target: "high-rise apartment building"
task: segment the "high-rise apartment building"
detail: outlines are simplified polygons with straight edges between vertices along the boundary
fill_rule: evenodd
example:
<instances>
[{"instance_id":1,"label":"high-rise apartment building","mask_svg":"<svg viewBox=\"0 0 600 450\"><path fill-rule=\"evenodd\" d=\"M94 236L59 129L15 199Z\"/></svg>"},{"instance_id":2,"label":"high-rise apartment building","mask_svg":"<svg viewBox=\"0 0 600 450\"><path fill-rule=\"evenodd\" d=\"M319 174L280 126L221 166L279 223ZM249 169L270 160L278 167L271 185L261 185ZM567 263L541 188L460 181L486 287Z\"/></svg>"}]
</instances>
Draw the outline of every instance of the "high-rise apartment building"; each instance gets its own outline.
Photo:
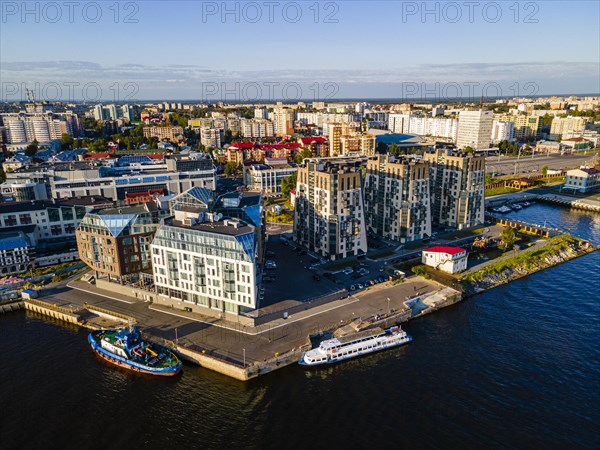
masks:
<instances>
[{"instance_id":1,"label":"high-rise apartment building","mask_svg":"<svg viewBox=\"0 0 600 450\"><path fill-rule=\"evenodd\" d=\"M371 134L356 134L352 135L348 135L340 137L340 155L362 155L373 156L376 152L376 136Z\"/></svg>"},{"instance_id":2,"label":"high-rise apartment building","mask_svg":"<svg viewBox=\"0 0 600 450\"><path fill-rule=\"evenodd\" d=\"M275 135L274 129L274 125L271 121L264 119L241 119L241 127L240 131L243 137L250 138L256 138L271 137Z\"/></svg>"},{"instance_id":3,"label":"high-rise apartment building","mask_svg":"<svg viewBox=\"0 0 600 450\"><path fill-rule=\"evenodd\" d=\"M424 160L429 163L430 171L430 183L432 211L432 223L436 226L446 226L461 229L483 224L484 218L485 156L476 156L472 153L462 153L443 148L439 148L424 154Z\"/></svg>"},{"instance_id":4,"label":"high-rise apartment building","mask_svg":"<svg viewBox=\"0 0 600 450\"><path fill-rule=\"evenodd\" d=\"M272 117L275 135L280 136L291 135L294 131L293 124L294 126L294 110L279 105L273 110Z\"/></svg>"},{"instance_id":5,"label":"high-rise apartment building","mask_svg":"<svg viewBox=\"0 0 600 450\"><path fill-rule=\"evenodd\" d=\"M298 171L296 193L294 232L294 238L297 243L320 255L333 260L367 252L367 245L360 162L343 158L337 159L305 159Z\"/></svg>"},{"instance_id":6,"label":"high-rise apartment building","mask_svg":"<svg viewBox=\"0 0 600 450\"><path fill-rule=\"evenodd\" d=\"M480 110L473 111L460 111L459 116L457 136L456 144L458 148L462 149L468 147L475 149L486 149L490 147L492 124L493 120L492 111Z\"/></svg>"},{"instance_id":7,"label":"high-rise apartment building","mask_svg":"<svg viewBox=\"0 0 600 450\"><path fill-rule=\"evenodd\" d=\"M567 134L572 134L582 132L585 128L588 119L583 117L556 117L552 120L550 133L550 137L554 139L566 137Z\"/></svg>"},{"instance_id":8,"label":"high-rise apartment building","mask_svg":"<svg viewBox=\"0 0 600 450\"><path fill-rule=\"evenodd\" d=\"M404 157L396 159L392 156L386 155L379 155L378 157L367 162L367 172L365 181L364 196L367 229L377 235L384 238L398 241L403 243L426 238L431 236L431 215L429 169L428 164L419 159Z\"/></svg>"},{"instance_id":9,"label":"high-rise apartment building","mask_svg":"<svg viewBox=\"0 0 600 450\"><path fill-rule=\"evenodd\" d=\"M495 144L504 141L513 141L515 138L515 134L514 123L510 121L504 121L494 120L492 125L491 142Z\"/></svg>"}]
</instances>

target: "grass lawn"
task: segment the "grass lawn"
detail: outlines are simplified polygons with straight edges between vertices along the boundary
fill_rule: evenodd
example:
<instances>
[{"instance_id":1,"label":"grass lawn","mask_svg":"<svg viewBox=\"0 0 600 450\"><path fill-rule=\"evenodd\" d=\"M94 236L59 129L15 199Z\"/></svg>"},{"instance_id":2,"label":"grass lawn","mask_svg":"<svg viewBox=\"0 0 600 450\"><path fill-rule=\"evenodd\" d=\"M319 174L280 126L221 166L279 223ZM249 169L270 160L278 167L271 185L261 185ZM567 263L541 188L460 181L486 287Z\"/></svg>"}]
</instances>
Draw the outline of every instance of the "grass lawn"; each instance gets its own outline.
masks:
<instances>
[{"instance_id":1,"label":"grass lawn","mask_svg":"<svg viewBox=\"0 0 600 450\"><path fill-rule=\"evenodd\" d=\"M499 195L516 192L520 192L518 191L520 190L508 187L498 187L500 188L486 189L485 192L485 197L489 197Z\"/></svg>"},{"instance_id":2,"label":"grass lawn","mask_svg":"<svg viewBox=\"0 0 600 450\"><path fill-rule=\"evenodd\" d=\"M266 221L270 223L289 224L293 224L294 219L293 215L287 212L283 212L279 214L275 214L275 213L271 211L266 211Z\"/></svg>"}]
</instances>

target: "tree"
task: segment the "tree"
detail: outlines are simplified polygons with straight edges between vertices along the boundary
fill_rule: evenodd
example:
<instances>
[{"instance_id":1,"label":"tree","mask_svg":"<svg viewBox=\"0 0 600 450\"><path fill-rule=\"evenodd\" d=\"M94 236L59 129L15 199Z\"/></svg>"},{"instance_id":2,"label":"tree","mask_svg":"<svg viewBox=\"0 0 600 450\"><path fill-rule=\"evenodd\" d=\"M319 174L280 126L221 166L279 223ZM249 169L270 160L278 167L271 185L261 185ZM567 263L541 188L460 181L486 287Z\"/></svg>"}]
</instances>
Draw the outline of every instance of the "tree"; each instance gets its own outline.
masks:
<instances>
[{"instance_id":1,"label":"tree","mask_svg":"<svg viewBox=\"0 0 600 450\"><path fill-rule=\"evenodd\" d=\"M25 155L30 157L34 156L37 152L39 148L38 143L38 141L34 139L26 148L25 153Z\"/></svg>"},{"instance_id":2,"label":"tree","mask_svg":"<svg viewBox=\"0 0 600 450\"><path fill-rule=\"evenodd\" d=\"M394 156L396 157L399 155L400 151L398 144L394 143L393 143L389 146L388 150L389 154Z\"/></svg>"},{"instance_id":3,"label":"tree","mask_svg":"<svg viewBox=\"0 0 600 450\"><path fill-rule=\"evenodd\" d=\"M475 150L472 147L468 146L467 146L462 150L466 153L471 153Z\"/></svg>"},{"instance_id":4,"label":"tree","mask_svg":"<svg viewBox=\"0 0 600 450\"><path fill-rule=\"evenodd\" d=\"M516 237L515 233L514 228L510 227L506 227L502 232L501 237L501 242L498 247L504 251L505 251L513 246L516 241Z\"/></svg>"},{"instance_id":5,"label":"tree","mask_svg":"<svg viewBox=\"0 0 600 450\"><path fill-rule=\"evenodd\" d=\"M310 150L306 149L302 149L295 157L295 162L299 164L306 158L308 158L312 157L312 153Z\"/></svg>"},{"instance_id":6,"label":"tree","mask_svg":"<svg viewBox=\"0 0 600 450\"><path fill-rule=\"evenodd\" d=\"M297 178L297 172L296 172L291 175L282 179L281 186L282 194L284 198L290 198L290 194L292 189L296 188Z\"/></svg>"},{"instance_id":7,"label":"tree","mask_svg":"<svg viewBox=\"0 0 600 450\"><path fill-rule=\"evenodd\" d=\"M71 134L67 133L62 133L61 138L61 146L62 150L65 150L72 149L73 143L73 138Z\"/></svg>"},{"instance_id":8,"label":"tree","mask_svg":"<svg viewBox=\"0 0 600 450\"><path fill-rule=\"evenodd\" d=\"M542 176L543 175L547 175L548 170L548 166L546 165L544 165L541 169Z\"/></svg>"},{"instance_id":9,"label":"tree","mask_svg":"<svg viewBox=\"0 0 600 450\"><path fill-rule=\"evenodd\" d=\"M485 176L485 185L489 185L492 184L493 180L492 174L488 173L486 173Z\"/></svg>"},{"instance_id":10,"label":"tree","mask_svg":"<svg viewBox=\"0 0 600 450\"><path fill-rule=\"evenodd\" d=\"M237 166L236 164L232 162L228 162L225 166L224 170L224 174L227 176L229 176L234 175L237 171Z\"/></svg>"},{"instance_id":11,"label":"tree","mask_svg":"<svg viewBox=\"0 0 600 450\"><path fill-rule=\"evenodd\" d=\"M378 142L377 145L376 150L378 154L386 154L388 151L388 145L383 142Z\"/></svg>"}]
</instances>

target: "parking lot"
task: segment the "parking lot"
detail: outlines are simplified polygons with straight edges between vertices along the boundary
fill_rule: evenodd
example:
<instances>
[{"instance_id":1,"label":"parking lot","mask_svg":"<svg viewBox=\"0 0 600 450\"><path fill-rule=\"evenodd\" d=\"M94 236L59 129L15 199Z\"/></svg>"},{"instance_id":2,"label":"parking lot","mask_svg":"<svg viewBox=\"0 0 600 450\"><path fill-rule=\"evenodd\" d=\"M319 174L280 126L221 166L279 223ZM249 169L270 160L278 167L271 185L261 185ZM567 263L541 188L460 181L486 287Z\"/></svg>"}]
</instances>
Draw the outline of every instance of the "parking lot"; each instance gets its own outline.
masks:
<instances>
[{"instance_id":1,"label":"parking lot","mask_svg":"<svg viewBox=\"0 0 600 450\"><path fill-rule=\"evenodd\" d=\"M318 272L309 268L316 260L294 245L283 241L280 234L269 234L266 246L267 255L266 259L276 262L276 269L265 269L262 286L263 291L259 304L261 308L284 301L306 302L330 294L345 288L320 275L319 280L314 275Z\"/></svg>"}]
</instances>

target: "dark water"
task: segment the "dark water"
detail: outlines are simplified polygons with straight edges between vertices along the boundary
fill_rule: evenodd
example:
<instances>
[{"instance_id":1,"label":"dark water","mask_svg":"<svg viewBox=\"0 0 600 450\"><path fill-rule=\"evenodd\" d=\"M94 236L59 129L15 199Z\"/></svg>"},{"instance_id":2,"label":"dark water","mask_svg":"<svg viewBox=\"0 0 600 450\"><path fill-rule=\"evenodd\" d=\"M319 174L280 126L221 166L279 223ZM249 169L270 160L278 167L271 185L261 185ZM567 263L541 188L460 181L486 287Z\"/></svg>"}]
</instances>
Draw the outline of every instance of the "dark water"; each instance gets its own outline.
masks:
<instances>
[{"instance_id":1,"label":"dark water","mask_svg":"<svg viewBox=\"0 0 600 450\"><path fill-rule=\"evenodd\" d=\"M246 384L188 365L180 379L155 379L119 371L98 360L87 347L86 333L20 313L0 316L0 449L168 448L345 448L600 448L600 307L600 256L598 252L494 290L408 324L405 328L415 337L413 344L321 370L306 371L295 365ZM600 216L537 205L513 215L522 219L570 229L573 233L600 243Z\"/></svg>"}]
</instances>

